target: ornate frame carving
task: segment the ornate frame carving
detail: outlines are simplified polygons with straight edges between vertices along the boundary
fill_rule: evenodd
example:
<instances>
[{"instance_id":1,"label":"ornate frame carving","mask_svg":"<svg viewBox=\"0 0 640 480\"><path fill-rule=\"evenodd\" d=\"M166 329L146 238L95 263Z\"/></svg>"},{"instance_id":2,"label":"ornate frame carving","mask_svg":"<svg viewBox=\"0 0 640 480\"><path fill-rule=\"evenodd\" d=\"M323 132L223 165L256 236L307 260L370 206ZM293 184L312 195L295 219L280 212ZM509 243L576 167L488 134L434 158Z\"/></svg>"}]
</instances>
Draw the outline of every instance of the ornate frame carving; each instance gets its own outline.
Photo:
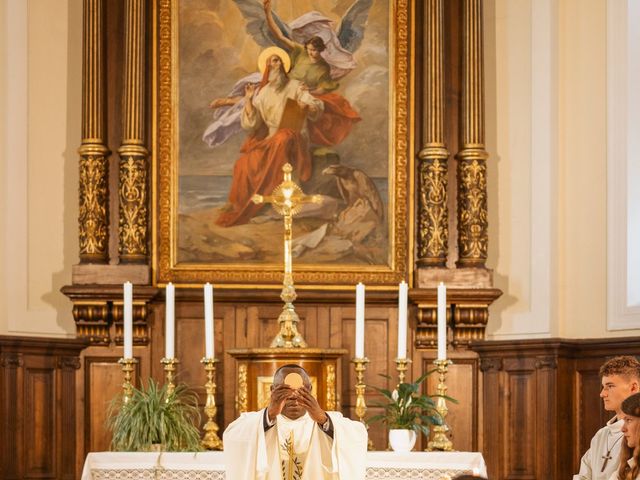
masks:
<instances>
[{"instance_id":1,"label":"ornate frame carving","mask_svg":"<svg viewBox=\"0 0 640 480\"><path fill-rule=\"evenodd\" d=\"M154 278L156 283L199 284L207 281L229 287L245 284L268 286L281 284L282 268L280 264L230 263L177 263L177 138L176 113L179 101L177 93L177 3L169 0L159 0L154 4L156 21L154 32L155 55L153 112L154 124L153 128L154 144L152 160L154 173L153 258ZM409 234L413 212L411 175L413 170L414 144L414 120L409 102L414 92L414 83L411 74L414 62L414 0L394 0L389 7L389 98L391 109L389 140L389 184L388 213L389 251L386 265L330 265L312 264L296 265L294 276L296 284L315 285L351 285L359 281L374 285L391 286L408 277L412 268L413 239Z\"/></svg>"}]
</instances>

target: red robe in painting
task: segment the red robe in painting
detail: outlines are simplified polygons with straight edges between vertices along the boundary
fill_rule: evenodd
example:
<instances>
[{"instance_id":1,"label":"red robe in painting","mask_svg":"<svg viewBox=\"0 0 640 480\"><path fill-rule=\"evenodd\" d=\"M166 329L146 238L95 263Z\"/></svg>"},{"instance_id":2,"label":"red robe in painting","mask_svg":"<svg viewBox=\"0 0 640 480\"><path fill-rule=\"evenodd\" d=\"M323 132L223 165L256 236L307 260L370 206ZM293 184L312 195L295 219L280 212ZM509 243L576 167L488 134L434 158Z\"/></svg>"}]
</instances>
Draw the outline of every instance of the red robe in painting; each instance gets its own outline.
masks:
<instances>
[{"instance_id":1,"label":"red robe in painting","mask_svg":"<svg viewBox=\"0 0 640 480\"><path fill-rule=\"evenodd\" d=\"M284 106L281 102L273 102L273 89L269 90L270 85L264 85L253 100L259 118L251 119L242 118L244 123L250 123L253 129L241 149L241 155L234 166L233 177L227 207L216 220L216 224L225 227L247 223L263 206L254 204L251 200L254 194L269 195L283 180L282 168L288 161L293 167L293 172L302 183L310 179L312 166L308 139L314 144L331 146L339 143L345 139L353 126L360 118L346 99L337 94L327 93L315 96L300 88L300 83L295 80L290 80L283 95L309 105L316 105L320 109L315 119L310 116L307 125L308 131L297 132L292 129L278 129Z\"/></svg>"}]
</instances>

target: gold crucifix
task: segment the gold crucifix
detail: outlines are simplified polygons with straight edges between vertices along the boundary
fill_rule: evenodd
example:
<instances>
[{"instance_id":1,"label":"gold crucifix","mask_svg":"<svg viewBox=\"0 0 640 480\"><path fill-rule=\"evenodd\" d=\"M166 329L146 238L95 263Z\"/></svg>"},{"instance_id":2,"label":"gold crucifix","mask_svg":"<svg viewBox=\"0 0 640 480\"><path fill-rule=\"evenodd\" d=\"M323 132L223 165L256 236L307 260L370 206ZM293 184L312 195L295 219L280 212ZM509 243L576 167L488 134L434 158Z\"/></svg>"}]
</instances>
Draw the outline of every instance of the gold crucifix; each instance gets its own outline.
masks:
<instances>
[{"instance_id":1,"label":"gold crucifix","mask_svg":"<svg viewBox=\"0 0 640 480\"><path fill-rule=\"evenodd\" d=\"M322 199L320 195L305 195L301 188L291 179L292 166L287 162L282 169L284 173L284 181L274 189L270 196L254 195L251 200L257 204L269 203L277 214L284 216L284 276L281 297L285 304L279 317L280 331L271 343L270 347L307 347L306 343L297 329L299 318L293 305L296 296L293 279L292 250L292 222L293 216L300 212L305 203L321 203Z\"/></svg>"}]
</instances>

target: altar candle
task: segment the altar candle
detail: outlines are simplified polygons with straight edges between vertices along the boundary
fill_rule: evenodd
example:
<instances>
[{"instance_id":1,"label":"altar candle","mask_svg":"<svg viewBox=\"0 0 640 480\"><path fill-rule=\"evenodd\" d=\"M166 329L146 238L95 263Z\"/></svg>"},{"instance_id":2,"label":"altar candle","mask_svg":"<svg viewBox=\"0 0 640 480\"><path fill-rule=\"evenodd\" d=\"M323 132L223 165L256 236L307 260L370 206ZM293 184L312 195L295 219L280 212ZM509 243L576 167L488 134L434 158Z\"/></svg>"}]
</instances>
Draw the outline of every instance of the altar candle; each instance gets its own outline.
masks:
<instances>
[{"instance_id":1,"label":"altar candle","mask_svg":"<svg viewBox=\"0 0 640 480\"><path fill-rule=\"evenodd\" d=\"M166 304L165 327L165 358L171 359L175 357L175 288L172 283L168 283L166 287Z\"/></svg>"},{"instance_id":2,"label":"altar candle","mask_svg":"<svg viewBox=\"0 0 640 480\"><path fill-rule=\"evenodd\" d=\"M133 358L133 339L132 316L132 310L133 290L132 283L128 281L124 283L123 321L124 351L124 358L129 359Z\"/></svg>"},{"instance_id":3,"label":"altar candle","mask_svg":"<svg viewBox=\"0 0 640 480\"><path fill-rule=\"evenodd\" d=\"M365 287L361 282L356 287L356 335L355 358L364 358L364 330L365 308Z\"/></svg>"},{"instance_id":4,"label":"altar candle","mask_svg":"<svg viewBox=\"0 0 640 480\"><path fill-rule=\"evenodd\" d=\"M398 313L398 346L397 359L406 359L407 341L407 314L408 292L408 286L406 282L402 281L399 286Z\"/></svg>"},{"instance_id":5,"label":"altar candle","mask_svg":"<svg viewBox=\"0 0 640 480\"><path fill-rule=\"evenodd\" d=\"M209 359L214 358L214 323L213 319L214 315L213 304L213 291L211 283L206 283L204 287L205 311L205 358Z\"/></svg>"},{"instance_id":6,"label":"altar candle","mask_svg":"<svg viewBox=\"0 0 640 480\"><path fill-rule=\"evenodd\" d=\"M438 354L437 356L438 360L446 360L447 339L446 300L446 287L441 281L437 289L437 319L438 349Z\"/></svg>"}]
</instances>

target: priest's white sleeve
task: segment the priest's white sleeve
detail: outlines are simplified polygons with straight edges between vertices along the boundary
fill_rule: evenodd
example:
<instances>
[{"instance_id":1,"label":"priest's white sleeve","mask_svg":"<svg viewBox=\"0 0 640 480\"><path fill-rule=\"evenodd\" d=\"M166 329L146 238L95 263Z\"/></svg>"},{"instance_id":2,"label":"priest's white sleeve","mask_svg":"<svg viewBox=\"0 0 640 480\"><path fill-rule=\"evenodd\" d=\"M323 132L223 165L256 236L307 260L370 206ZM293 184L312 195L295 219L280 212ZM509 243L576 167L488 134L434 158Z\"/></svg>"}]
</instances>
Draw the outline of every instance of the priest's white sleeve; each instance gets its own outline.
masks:
<instances>
[{"instance_id":1,"label":"priest's white sleeve","mask_svg":"<svg viewBox=\"0 0 640 480\"><path fill-rule=\"evenodd\" d=\"M337 478L341 480L364 480L366 473L366 457L368 438L368 434L364 425L358 421L354 421L344 417L338 412L327 412L331 419L334 430L334 436L331 451L331 458L330 473L337 474Z\"/></svg>"},{"instance_id":2,"label":"priest's white sleeve","mask_svg":"<svg viewBox=\"0 0 640 480\"><path fill-rule=\"evenodd\" d=\"M269 467L268 455L266 446L263 420L264 416L264 410L244 413L227 427L223 436L225 470L227 479L260 480L267 478Z\"/></svg>"}]
</instances>

